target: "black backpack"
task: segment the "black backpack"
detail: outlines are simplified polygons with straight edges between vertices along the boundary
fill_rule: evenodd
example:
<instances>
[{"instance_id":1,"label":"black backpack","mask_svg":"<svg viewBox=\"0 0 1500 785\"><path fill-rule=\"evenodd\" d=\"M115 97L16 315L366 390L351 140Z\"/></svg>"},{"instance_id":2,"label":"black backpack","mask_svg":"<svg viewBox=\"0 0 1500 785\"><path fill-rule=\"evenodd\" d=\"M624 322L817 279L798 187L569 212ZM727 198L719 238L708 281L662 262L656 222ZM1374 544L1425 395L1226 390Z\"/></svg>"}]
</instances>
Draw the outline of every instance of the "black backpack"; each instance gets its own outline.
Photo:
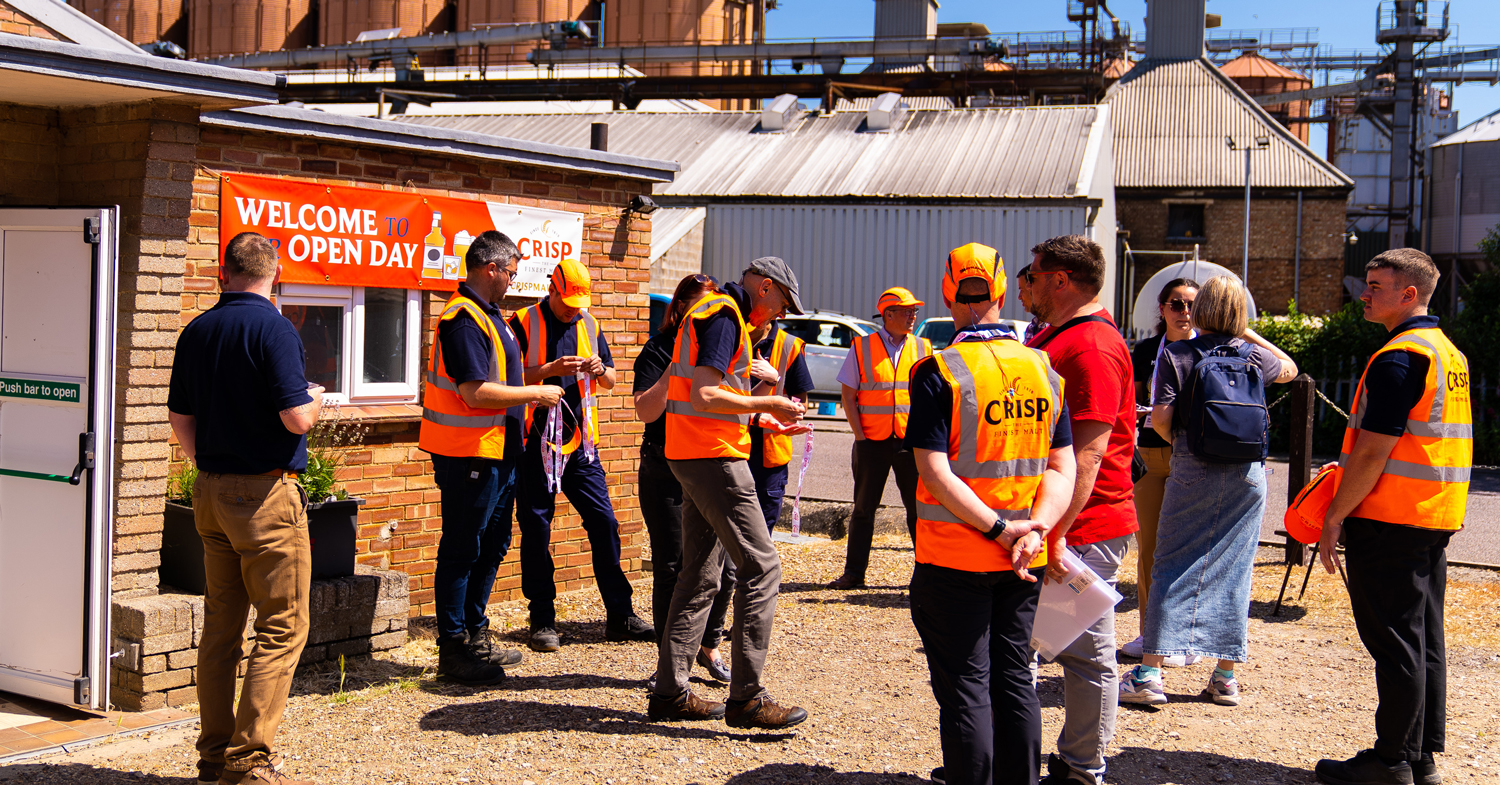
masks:
<instances>
[{"instance_id":1,"label":"black backpack","mask_svg":"<svg viewBox=\"0 0 1500 785\"><path fill-rule=\"evenodd\" d=\"M1210 349L1193 367L1184 389L1188 404L1186 414L1186 437L1193 455L1205 461L1219 463L1245 463L1262 461L1267 457L1269 420L1260 366L1252 358L1253 347L1247 343L1236 347L1226 344Z\"/></svg>"}]
</instances>

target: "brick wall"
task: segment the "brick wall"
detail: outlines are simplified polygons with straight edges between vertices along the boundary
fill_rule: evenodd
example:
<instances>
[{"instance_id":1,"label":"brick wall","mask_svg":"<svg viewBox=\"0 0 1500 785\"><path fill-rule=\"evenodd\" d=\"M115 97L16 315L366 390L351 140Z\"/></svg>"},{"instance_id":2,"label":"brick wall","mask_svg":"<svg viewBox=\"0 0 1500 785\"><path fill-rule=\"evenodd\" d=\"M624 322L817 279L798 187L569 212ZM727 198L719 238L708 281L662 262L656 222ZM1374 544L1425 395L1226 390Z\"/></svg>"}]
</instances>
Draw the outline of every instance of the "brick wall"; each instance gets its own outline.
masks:
<instances>
[{"instance_id":1,"label":"brick wall","mask_svg":"<svg viewBox=\"0 0 1500 785\"><path fill-rule=\"evenodd\" d=\"M0 33L4 33L55 40L60 40L53 32L19 11L9 4L0 0Z\"/></svg>"},{"instance_id":2,"label":"brick wall","mask_svg":"<svg viewBox=\"0 0 1500 785\"><path fill-rule=\"evenodd\" d=\"M1251 198L1251 228L1250 289L1260 310L1269 313L1285 313L1294 290L1296 243L1297 201L1294 197ZM1338 309L1343 301L1343 238L1346 203L1343 198L1304 198L1302 209L1302 238L1299 310L1322 315ZM1204 237L1200 242L1200 257L1239 272L1243 261L1244 202L1242 196L1215 198L1204 209ZM1168 205L1161 196L1135 196L1122 189L1117 194L1118 221L1130 233L1129 242L1133 249L1191 252L1193 244L1166 240ZM1139 255L1135 277L1137 292L1152 274L1178 259L1163 255Z\"/></svg>"},{"instance_id":3,"label":"brick wall","mask_svg":"<svg viewBox=\"0 0 1500 785\"><path fill-rule=\"evenodd\" d=\"M58 203L58 151L62 140L58 112L50 109L0 103L0 172L5 173L0 188L0 205L54 206ZM0 5L0 20L5 19L6 8ZM6 24L0 21L0 29Z\"/></svg>"},{"instance_id":4,"label":"brick wall","mask_svg":"<svg viewBox=\"0 0 1500 785\"><path fill-rule=\"evenodd\" d=\"M231 132L204 127L195 153L199 167L192 185L192 212L187 218L186 266L179 309L182 324L217 301L219 173L246 172L276 175L322 183L411 190L416 193L482 199L586 214L583 260L591 268L595 304L591 310L609 339L620 375L615 393L600 397L601 455L620 527L623 566L633 578L639 573L644 536L635 489L635 448L643 426L636 420L629 395L632 362L644 340L649 316L649 219L621 217L632 196L650 190L643 182L529 167L425 156L407 152L329 144L288 136ZM344 414L372 426L365 445L347 451L340 475L345 490L368 499L360 514L359 563L402 571L410 576L411 614L433 614L433 570L440 530L439 498L427 455L416 448L419 410L412 406L350 406ZM590 586L593 574L584 532L570 504L559 501L552 542L560 591ZM518 536L496 582L494 601L519 597ZM447 297L424 293L423 363L427 361L432 323ZM501 303L512 310L530 301Z\"/></svg>"}]
</instances>

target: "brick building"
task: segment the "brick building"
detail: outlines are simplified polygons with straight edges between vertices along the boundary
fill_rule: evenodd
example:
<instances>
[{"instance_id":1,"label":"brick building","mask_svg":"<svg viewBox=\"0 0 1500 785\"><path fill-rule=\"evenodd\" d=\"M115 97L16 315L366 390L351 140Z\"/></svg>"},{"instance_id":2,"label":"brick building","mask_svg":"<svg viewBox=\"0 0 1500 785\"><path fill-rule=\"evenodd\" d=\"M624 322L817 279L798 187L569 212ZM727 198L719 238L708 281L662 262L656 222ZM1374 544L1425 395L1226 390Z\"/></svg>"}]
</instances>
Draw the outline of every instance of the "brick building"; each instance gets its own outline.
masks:
<instances>
[{"instance_id":1,"label":"brick building","mask_svg":"<svg viewBox=\"0 0 1500 785\"><path fill-rule=\"evenodd\" d=\"M1293 297L1304 312L1323 314L1338 309L1344 301L1343 285L1345 209L1354 181L1321 158L1272 117L1207 59L1148 55L1107 92L1102 102L1113 107L1115 190L1119 225L1135 262L1133 296L1151 275L1199 247L1201 257L1237 272L1242 269L1244 254L1245 146L1251 146L1251 202L1248 285L1260 310L1283 314ZM1200 29L1196 50L1188 40L1181 52L1202 51Z\"/></svg>"},{"instance_id":2,"label":"brick building","mask_svg":"<svg viewBox=\"0 0 1500 785\"><path fill-rule=\"evenodd\" d=\"M131 708L192 700L190 648L195 638L193 605L159 581L165 496L175 456L165 404L175 341L183 325L216 302L223 183L252 173L291 188L353 188L379 199L461 199L495 215L566 214L579 225L579 253L595 277L593 313L611 342L622 377L616 393L600 396L600 451L621 525L624 567L631 577L639 575L644 538L635 492L635 444L641 430L629 402L630 366L648 326L650 221L627 209L633 197L674 176L674 163L275 106L277 76L150 57L67 6L42 0L0 0L0 180L0 220L9 208L118 207L115 280L112 346L115 378L93 385L112 389L111 432L96 434L98 476L84 483L102 489L104 504L90 523L90 569L103 570L95 579L80 578L79 609L91 618L80 663L59 667L57 679L93 680L93 694L74 692L78 705L100 704L109 654L116 651L113 703ZM327 286L283 283L277 302L285 312L333 314L343 417L370 426L365 442L346 451L339 476L346 490L366 500L358 519L358 561L366 570L403 572L411 615L432 614L432 572L440 526L430 461L415 447L421 402L417 371L428 360L432 323L448 291L362 287L329 280ZM353 371L364 362L353 349L366 344L380 297L396 304L383 312L408 347L394 383L374 385ZM588 586L592 573L578 516L560 502L552 540L562 590ZM519 596L519 566L513 555L502 566L494 599ZM15 605L23 588L0 580L0 605ZM354 596L340 588L328 607L345 608ZM386 602L390 580L381 577L378 601ZM13 642L30 631L12 628L5 637ZM534 301L517 299L504 304L510 309ZM0 561L26 556L0 552Z\"/></svg>"}]
</instances>

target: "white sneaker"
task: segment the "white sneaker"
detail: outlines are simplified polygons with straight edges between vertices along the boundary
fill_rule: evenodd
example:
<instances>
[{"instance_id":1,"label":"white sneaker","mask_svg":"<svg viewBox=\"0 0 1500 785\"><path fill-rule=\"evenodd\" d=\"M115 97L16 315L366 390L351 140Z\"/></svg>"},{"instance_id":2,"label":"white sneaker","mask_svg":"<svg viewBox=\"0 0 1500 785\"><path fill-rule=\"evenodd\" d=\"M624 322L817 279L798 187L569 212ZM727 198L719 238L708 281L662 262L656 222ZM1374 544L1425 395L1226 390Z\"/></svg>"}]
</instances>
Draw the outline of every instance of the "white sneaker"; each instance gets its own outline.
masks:
<instances>
[{"instance_id":1,"label":"white sneaker","mask_svg":"<svg viewBox=\"0 0 1500 785\"><path fill-rule=\"evenodd\" d=\"M1225 679L1217 671L1211 675L1210 682L1203 692L1211 696L1213 702L1220 705L1233 706L1239 705L1240 699L1237 680L1233 677Z\"/></svg>"},{"instance_id":2,"label":"white sneaker","mask_svg":"<svg viewBox=\"0 0 1500 785\"><path fill-rule=\"evenodd\" d=\"M1200 661L1201 657L1197 655L1175 655L1165 657L1163 663L1164 667L1180 668L1190 666Z\"/></svg>"},{"instance_id":3,"label":"white sneaker","mask_svg":"<svg viewBox=\"0 0 1500 785\"><path fill-rule=\"evenodd\" d=\"M1143 637L1137 636L1136 638L1120 647L1120 653L1127 657L1140 660L1143 656Z\"/></svg>"}]
</instances>

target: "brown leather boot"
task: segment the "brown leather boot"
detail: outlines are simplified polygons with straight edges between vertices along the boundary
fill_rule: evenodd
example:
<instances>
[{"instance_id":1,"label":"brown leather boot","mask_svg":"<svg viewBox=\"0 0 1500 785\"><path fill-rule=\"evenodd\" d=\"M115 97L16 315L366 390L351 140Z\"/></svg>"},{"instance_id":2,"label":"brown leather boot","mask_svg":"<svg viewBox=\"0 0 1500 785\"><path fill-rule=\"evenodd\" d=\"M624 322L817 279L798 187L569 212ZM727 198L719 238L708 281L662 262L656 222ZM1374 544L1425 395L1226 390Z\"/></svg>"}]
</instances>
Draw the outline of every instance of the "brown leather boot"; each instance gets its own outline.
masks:
<instances>
[{"instance_id":1,"label":"brown leather boot","mask_svg":"<svg viewBox=\"0 0 1500 785\"><path fill-rule=\"evenodd\" d=\"M316 785L314 781L295 780L277 771L280 760L262 753L256 753L248 757L226 762L218 785Z\"/></svg>"},{"instance_id":2,"label":"brown leather boot","mask_svg":"<svg viewBox=\"0 0 1500 785\"><path fill-rule=\"evenodd\" d=\"M198 770L197 781L201 783L217 784L220 780L226 765L223 761L211 761L200 759L197 765ZM280 772L284 763L283 757L278 754L273 754L269 756L273 770Z\"/></svg>"},{"instance_id":3,"label":"brown leather boot","mask_svg":"<svg viewBox=\"0 0 1500 785\"><path fill-rule=\"evenodd\" d=\"M676 699L662 698L654 694L650 696L648 704L648 718L652 721L708 720L724 717L726 709L725 704L705 700L695 695L690 689Z\"/></svg>"},{"instance_id":4,"label":"brown leather boot","mask_svg":"<svg viewBox=\"0 0 1500 785\"><path fill-rule=\"evenodd\" d=\"M794 726L806 720L809 714L801 707L786 707L777 703L767 694L763 694L759 697L745 702L731 701L726 710L726 723L732 727L747 728L783 729Z\"/></svg>"}]
</instances>

